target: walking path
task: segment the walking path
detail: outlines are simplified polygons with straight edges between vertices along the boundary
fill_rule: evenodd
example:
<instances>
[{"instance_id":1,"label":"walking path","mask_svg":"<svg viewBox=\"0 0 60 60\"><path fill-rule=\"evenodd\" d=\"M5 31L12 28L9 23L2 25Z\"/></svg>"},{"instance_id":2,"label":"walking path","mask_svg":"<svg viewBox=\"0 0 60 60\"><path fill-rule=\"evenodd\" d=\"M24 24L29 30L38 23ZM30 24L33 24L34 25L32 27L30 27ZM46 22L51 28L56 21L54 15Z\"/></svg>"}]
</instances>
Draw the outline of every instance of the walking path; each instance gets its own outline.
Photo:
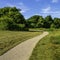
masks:
<instances>
[{"instance_id":1,"label":"walking path","mask_svg":"<svg viewBox=\"0 0 60 60\"><path fill-rule=\"evenodd\" d=\"M50 33L46 32L42 32L44 33L40 35L28 40L24 42L23 42L15 47L11 49L11 50L4 54L5 55L0 56L0 60L29 60L29 58L31 55L34 47L36 46L37 42Z\"/></svg>"}]
</instances>

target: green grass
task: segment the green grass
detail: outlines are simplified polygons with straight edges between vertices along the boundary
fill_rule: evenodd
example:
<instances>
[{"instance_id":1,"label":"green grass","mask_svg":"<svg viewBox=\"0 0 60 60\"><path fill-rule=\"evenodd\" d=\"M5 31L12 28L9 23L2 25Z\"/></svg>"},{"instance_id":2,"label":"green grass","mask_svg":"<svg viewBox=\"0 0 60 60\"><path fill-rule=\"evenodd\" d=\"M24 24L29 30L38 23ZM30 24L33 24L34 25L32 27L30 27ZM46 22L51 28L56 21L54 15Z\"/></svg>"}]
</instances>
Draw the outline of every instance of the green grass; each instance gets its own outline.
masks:
<instances>
[{"instance_id":1,"label":"green grass","mask_svg":"<svg viewBox=\"0 0 60 60\"><path fill-rule=\"evenodd\" d=\"M43 32L26 32L14 31L0 31L0 55L4 54L6 52L18 44L26 40L38 35L42 33Z\"/></svg>"},{"instance_id":2,"label":"green grass","mask_svg":"<svg viewBox=\"0 0 60 60\"><path fill-rule=\"evenodd\" d=\"M50 28L29 28L30 31L50 31L48 32L53 31L60 31L60 29Z\"/></svg>"},{"instance_id":3,"label":"green grass","mask_svg":"<svg viewBox=\"0 0 60 60\"><path fill-rule=\"evenodd\" d=\"M34 49L30 58L30 60L60 60L60 31L58 30L56 31L50 31L50 34L42 39L43 40L39 41Z\"/></svg>"}]
</instances>

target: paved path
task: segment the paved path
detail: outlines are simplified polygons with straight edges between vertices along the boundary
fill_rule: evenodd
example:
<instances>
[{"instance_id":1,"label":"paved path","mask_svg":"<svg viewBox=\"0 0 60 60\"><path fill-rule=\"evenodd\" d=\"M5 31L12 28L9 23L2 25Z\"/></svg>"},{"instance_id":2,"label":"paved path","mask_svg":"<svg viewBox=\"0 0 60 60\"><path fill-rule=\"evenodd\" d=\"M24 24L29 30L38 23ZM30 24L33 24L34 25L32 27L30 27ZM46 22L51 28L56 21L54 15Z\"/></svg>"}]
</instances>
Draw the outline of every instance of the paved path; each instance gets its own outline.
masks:
<instances>
[{"instance_id":1,"label":"paved path","mask_svg":"<svg viewBox=\"0 0 60 60\"><path fill-rule=\"evenodd\" d=\"M1 56L0 55L0 60L29 60L30 55L31 56L33 49L36 45L38 41L47 35L48 35L48 32L42 32L44 33L38 36L28 40L20 44L13 48L9 51L8 52Z\"/></svg>"}]
</instances>

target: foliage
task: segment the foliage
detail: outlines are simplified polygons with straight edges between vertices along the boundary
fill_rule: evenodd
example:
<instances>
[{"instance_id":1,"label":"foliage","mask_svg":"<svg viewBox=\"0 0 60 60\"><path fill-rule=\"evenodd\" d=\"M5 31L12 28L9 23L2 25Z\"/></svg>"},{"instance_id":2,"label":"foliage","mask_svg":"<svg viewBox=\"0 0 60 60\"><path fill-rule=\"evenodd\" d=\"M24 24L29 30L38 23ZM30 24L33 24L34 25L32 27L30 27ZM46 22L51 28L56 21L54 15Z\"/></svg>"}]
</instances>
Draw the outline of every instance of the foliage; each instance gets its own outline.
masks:
<instances>
[{"instance_id":1,"label":"foliage","mask_svg":"<svg viewBox=\"0 0 60 60\"><path fill-rule=\"evenodd\" d=\"M39 15L35 15L31 17L32 18L27 19L28 27L31 28L35 28L37 23L40 16Z\"/></svg>"},{"instance_id":2,"label":"foliage","mask_svg":"<svg viewBox=\"0 0 60 60\"><path fill-rule=\"evenodd\" d=\"M4 54L6 52L15 46L21 43L22 42L34 37L35 36L39 35L43 32L38 33L40 32L35 32L31 33L33 32L28 32L16 31L0 31L0 55Z\"/></svg>"},{"instance_id":3,"label":"foliage","mask_svg":"<svg viewBox=\"0 0 60 60\"><path fill-rule=\"evenodd\" d=\"M57 30L54 31L50 31L50 34L42 39L42 40L39 41L34 49L30 58L30 60L60 60L60 30L58 31L59 30L55 31Z\"/></svg>"},{"instance_id":4,"label":"foliage","mask_svg":"<svg viewBox=\"0 0 60 60\"><path fill-rule=\"evenodd\" d=\"M26 30L27 27L26 27L26 22L24 16L20 12L19 9L16 8L16 7L4 7L4 8L0 8L0 30ZM22 26L21 25L24 25L24 27ZM20 25L20 24L22 24Z\"/></svg>"},{"instance_id":5,"label":"foliage","mask_svg":"<svg viewBox=\"0 0 60 60\"><path fill-rule=\"evenodd\" d=\"M60 18L55 18L53 19L49 14L47 17L43 18L44 17L37 15L32 16L31 18L27 19L27 21L29 28L60 28Z\"/></svg>"},{"instance_id":6,"label":"foliage","mask_svg":"<svg viewBox=\"0 0 60 60\"><path fill-rule=\"evenodd\" d=\"M3 7L5 8L0 8L0 30L28 30L28 28L60 28L60 18L55 18L53 19L49 14L47 17L43 18L43 16L35 15L26 20L25 20L24 16L20 13L21 9L17 9L16 7ZM23 26L24 24L24 28ZM22 25L22 26L21 27L21 25Z\"/></svg>"},{"instance_id":7,"label":"foliage","mask_svg":"<svg viewBox=\"0 0 60 60\"><path fill-rule=\"evenodd\" d=\"M54 24L55 28L60 28L60 18L54 18Z\"/></svg>"},{"instance_id":8,"label":"foliage","mask_svg":"<svg viewBox=\"0 0 60 60\"><path fill-rule=\"evenodd\" d=\"M36 25L37 28L42 28L44 25L44 18L41 16L40 16Z\"/></svg>"},{"instance_id":9,"label":"foliage","mask_svg":"<svg viewBox=\"0 0 60 60\"><path fill-rule=\"evenodd\" d=\"M52 23L53 23L52 17L50 15L46 17L45 16L44 27L46 28L50 28Z\"/></svg>"}]
</instances>

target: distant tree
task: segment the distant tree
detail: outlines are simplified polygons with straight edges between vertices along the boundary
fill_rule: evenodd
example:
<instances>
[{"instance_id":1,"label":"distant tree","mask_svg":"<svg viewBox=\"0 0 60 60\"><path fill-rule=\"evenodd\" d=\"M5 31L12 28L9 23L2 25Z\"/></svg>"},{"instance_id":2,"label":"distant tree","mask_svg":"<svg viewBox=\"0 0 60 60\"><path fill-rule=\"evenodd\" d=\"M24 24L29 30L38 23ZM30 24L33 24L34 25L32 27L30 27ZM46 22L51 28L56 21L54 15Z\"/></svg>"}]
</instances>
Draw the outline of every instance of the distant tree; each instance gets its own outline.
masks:
<instances>
[{"instance_id":1,"label":"distant tree","mask_svg":"<svg viewBox=\"0 0 60 60\"><path fill-rule=\"evenodd\" d=\"M44 22L44 18L41 16L40 16L37 22L36 27L41 28L43 28Z\"/></svg>"},{"instance_id":2,"label":"distant tree","mask_svg":"<svg viewBox=\"0 0 60 60\"><path fill-rule=\"evenodd\" d=\"M55 28L60 28L60 18L54 18L54 24Z\"/></svg>"},{"instance_id":3,"label":"distant tree","mask_svg":"<svg viewBox=\"0 0 60 60\"><path fill-rule=\"evenodd\" d=\"M44 24L44 28L50 28L52 23L53 23L53 20L51 16L50 15L46 17L45 16Z\"/></svg>"},{"instance_id":4,"label":"distant tree","mask_svg":"<svg viewBox=\"0 0 60 60\"><path fill-rule=\"evenodd\" d=\"M2 26L4 27L4 29L8 29L8 30L20 30L21 29L21 30L25 30L27 27L26 27L26 21L23 15L20 13L20 9L17 9L16 7L4 7L4 8L0 8L0 21L2 21L0 22L0 30ZM23 27L24 24L24 27ZM1 25L3 25L1 26ZM2 22L2 23L1 22ZM22 25L22 26L21 25ZM21 26L21 27L20 27Z\"/></svg>"},{"instance_id":5,"label":"distant tree","mask_svg":"<svg viewBox=\"0 0 60 60\"><path fill-rule=\"evenodd\" d=\"M1 29L4 30L28 30L28 28L60 28L60 18L54 18L54 21L50 15L46 16L48 17L43 18L42 16L36 15L33 16L26 20L25 20L24 16L20 13L21 9L17 9L16 7L3 7L5 8L0 8L0 31Z\"/></svg>"},{"instance_id":6,"label":"distant tree","mask_svg":"<svg viewBox=\"0 0 60 60\"><path fill-rule=\"evenodd\" d=\"M31 28L35 28L37 23L40 16L39 15L35 15L33 16L28 19L27 18L28 27Z\"/></svg>"},{"instance_id":7,"label":"distant tree","mask_svg":"<svg viewBox=\"0 0 60 60\"><path fill-rule=\"evenodd\" d=\"M27 19L27 23L29 28L60 28L60 18L56 18L52 19L51 15L46 16L48 17L42 18L44 17L37 15L32 16L31 18Z\"/></svg>"},{"instance_id":8,"label":"distant tree","mask_svg":"<svg viewBox=\"0 0 60 60\"><path fill-rule=\"evenodd\" d=\"M55 28L55 24L53 23L52 23L50 28Z\"/></svg>"}]
</instances>

